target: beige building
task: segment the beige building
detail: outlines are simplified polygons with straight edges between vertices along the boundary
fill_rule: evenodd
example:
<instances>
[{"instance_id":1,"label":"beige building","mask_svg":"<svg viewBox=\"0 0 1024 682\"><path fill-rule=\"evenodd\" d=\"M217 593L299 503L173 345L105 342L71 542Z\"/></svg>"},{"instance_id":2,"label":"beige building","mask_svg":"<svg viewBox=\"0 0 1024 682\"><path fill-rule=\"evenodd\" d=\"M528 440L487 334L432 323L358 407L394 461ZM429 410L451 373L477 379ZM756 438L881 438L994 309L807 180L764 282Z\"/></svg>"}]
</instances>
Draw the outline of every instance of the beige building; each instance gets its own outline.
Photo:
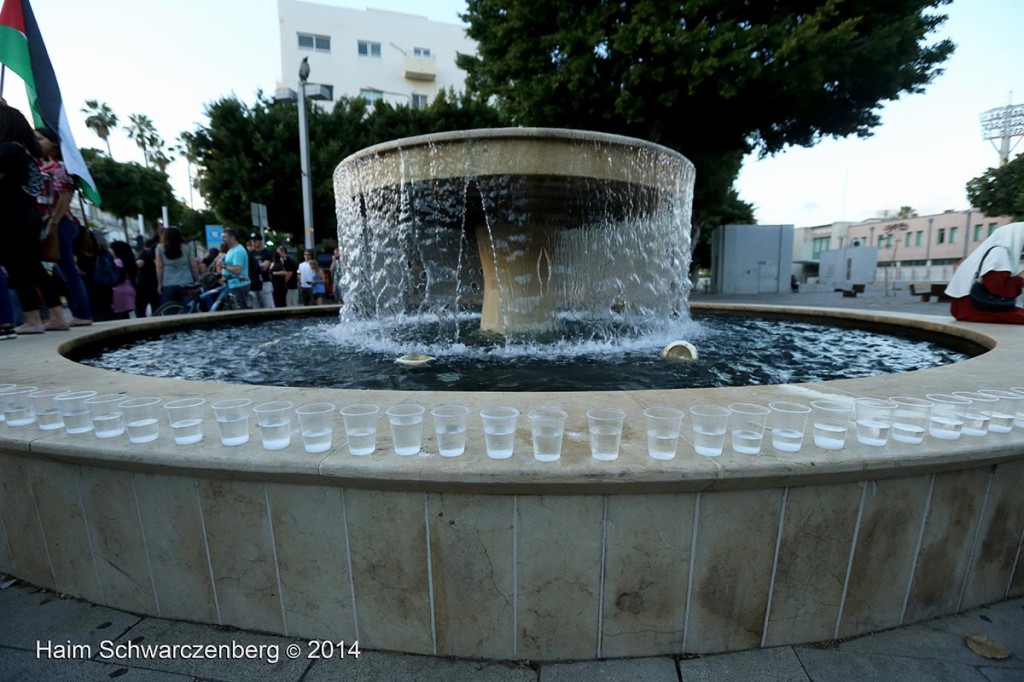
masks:
<instances>
[{"instance_id":1,"label":"beige building","mask_svg":"<svg viewBox=\"0 0 1024 682\"><path fill-rule=\"evenodd\" d=\"M476 53L476 43L468 38L463 25L431 21L422 16L374 9L352 9L317 3L294 0L278 0L281 46L281 87L297 88L299 65L305 56L310 66L309 82L332 86L334 98L360 96L371 103L377 100L420 107L428 106L442 89L464 90L465 73L455 65L456 53Z\"/></svg>"},{"instance_id":2,"label":"beige building","mask_svg":"<svg viewBox=\"0 0 1024 682\"><path fill-rule=\"evenodd\" d=\"M892 215L855 223L841 222L825 225L797 228L794 235L794 261L820 261L821 252L854 246L872 246L878 248L878 272L875 281L948 281L954 266L999 227L1013 221L1007 216L990 217L975 210L949 211L937 214L896 220Z\"/></svg>"}]
</instances>

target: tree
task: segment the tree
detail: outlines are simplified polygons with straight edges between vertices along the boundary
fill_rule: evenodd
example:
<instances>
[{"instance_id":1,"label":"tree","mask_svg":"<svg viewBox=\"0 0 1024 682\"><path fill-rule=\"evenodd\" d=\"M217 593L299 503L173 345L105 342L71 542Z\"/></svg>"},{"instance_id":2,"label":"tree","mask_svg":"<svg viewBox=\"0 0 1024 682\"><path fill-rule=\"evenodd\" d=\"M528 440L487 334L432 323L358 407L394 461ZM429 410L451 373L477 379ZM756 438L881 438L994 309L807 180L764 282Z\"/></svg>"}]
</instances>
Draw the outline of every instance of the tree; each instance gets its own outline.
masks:
<instances>
[{"instance_id":1,"label":"tree","mask_svg":"<svg viewBox=\"0 0 1024 682\"><path fill-rule=\"evenodd\" d=\"M116 127L118 121L118 117L106 103L99 102L96 100L86 100L86 107L80 110L87 115L85 122L86 126L95 132L107 145L108 155L113 159L109 141L110 130Z\"/></svg>"},{"instance_id":2,"label":"tree","mask_svg":"<svg viewBox=\"0 0 1024 682\"><path fill-rule=\"evenodd\" d=\"M163 206L168 206L173 223L182 205L175 197L167 175L160 171L144 167L136 162L121 163L103 155L98 149L82 149L82 154L99 191L104 198L103 209L121 218L132 218L140 214L148 216L159 216Z\"/></svg>"},{"instance_id":3,"label":"tree","mask_svg":"<svg viewBox=\"0 0 1024 682\"><path fill-rule=\"evenodd\" d=\"M932 35L947 17L926 10L948 4L949 0L863 0L857 3L792 0L758 2L563 0L469 0L462 18L470 24L466 33L478 43L478 56L458 55L458 65L468 72L467 87L485 97L492 97L517 125L564 126L629 135L662 144L685 154L698 167L693 209L695 229L710 221L720 203L728 201L735 174L719 170L723 160L738 172L734 159L756 149L765 156L791 145L810 146L825 137L867 136L879 122L878 108L885 101L924 90L954 49L950 40L932 41Z\"/></svg>"},{"instance_id":4,"label":"tree","mask_svg":"<svg viewBox=\"0 0 1024 682\"><path fill-rule=\"evenodd\" d=\"M144 160L146 167L150 166L150 159L149 150L158 135L152 120L148 116L141 114L133 114L129 115L130 125L124 127L130 139L133 140L142 151Z\"/></svg>"},{"instance_id":5,"label":"tree","mask_svg":"<svg viewBox=\"0 0 1024 682\"><path fill-rule=\"evenodd\" d=\"M969 181L966 186L967 196L972 206L976 207L989 216L1009 215L1018 220L1024 220L1024 155L1020 155L999 168L989 168L984 174Z\"/></svg>"},{"instance_id":6,"label":"tree","mask_svg":"<svg viewBox=\"0 0 1024 682\"><path fill-rule=\"evenodd\" d=\"M888 266L885 271L885 286L886 296L890 296L890 284L895 290L895 283L894 279L889 277L889 270L896 265L899 243L899 234L907 231L909 227L907 223L901 221L918 216L916 210L909 206L903 206L897 211L895 218L901 222L891 223L883 227L883 231L887 236L887 242L894 242L893 255Z\"/></svg>"},{"instance_id":7,"label":"tree","mask_svg":"<svg viewBox=\"0 0 1024 682\"><path fill-rule=\"evenodd\" d=\"M165 172L167 166L175 158L164 153L165 142L162 137L155 133L148 139L148 149L147 156L149 161L161 172Z\"/></svg>"}]
</instances>

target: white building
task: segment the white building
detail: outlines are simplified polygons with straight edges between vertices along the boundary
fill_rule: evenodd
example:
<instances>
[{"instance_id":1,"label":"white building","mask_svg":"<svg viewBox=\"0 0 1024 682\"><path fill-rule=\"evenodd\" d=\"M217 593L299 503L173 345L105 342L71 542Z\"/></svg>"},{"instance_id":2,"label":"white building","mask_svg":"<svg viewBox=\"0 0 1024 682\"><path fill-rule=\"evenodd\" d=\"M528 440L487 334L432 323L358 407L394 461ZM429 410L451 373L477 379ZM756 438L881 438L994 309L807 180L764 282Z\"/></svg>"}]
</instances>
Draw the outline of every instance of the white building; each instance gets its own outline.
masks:
<instances>
[{"instance_id":1,"label":"white building","mask_svg":"<svg viewBox=\"0 0 1024 682\"><path fill-rule=\"evenodd\" d=\"M372 9L361 10L295 0L278 0L281 46L281 87L297 88L299 67L303 57L308 57L310 72L309 82L332 86L334 98L361 96L371 103L379 99L395 104L406 104L418 107L426 107L441 90L463 91L466 73L455 65L456 53L476 54L476 43L467 37L464 25L432 21L423 16Z\"/></svg>"}]
</instances>

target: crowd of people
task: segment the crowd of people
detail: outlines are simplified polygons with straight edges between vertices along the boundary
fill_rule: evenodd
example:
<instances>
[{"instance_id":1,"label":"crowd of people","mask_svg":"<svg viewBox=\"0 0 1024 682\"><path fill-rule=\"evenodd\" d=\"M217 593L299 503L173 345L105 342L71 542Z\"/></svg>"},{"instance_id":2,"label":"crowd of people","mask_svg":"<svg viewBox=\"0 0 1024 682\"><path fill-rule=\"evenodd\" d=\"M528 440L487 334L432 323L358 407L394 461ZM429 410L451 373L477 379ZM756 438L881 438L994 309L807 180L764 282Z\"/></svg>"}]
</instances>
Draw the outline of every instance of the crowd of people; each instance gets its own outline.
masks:
<instances>
[{"instance_id":1,"label":"crowd of people","mask_svg":"<svg viewBox=\"0 0 1024 682\"><path fill-rule=\"evenodd\" d=\"M226 284L236 308L263 308L323 304L336 271L337 250L328 276L308 250L298 264L283 245L272 252L264 246L261 234L252 233L246 243L237 230L225 228L223 243L199 260L179 230L173 227L160 228L157 238L144 241L136 252L127 241L110 240L80 222L71 210L77 189L62 160L59 135L49 128L33 129L23 114L0 99L0 225L7 245L0 252L0 339L65 330L103 320L148 316L168 301L183 301L199 283L211 287ZM63 298L71 315L64 315Z\"/></svg>"}]
</instances>

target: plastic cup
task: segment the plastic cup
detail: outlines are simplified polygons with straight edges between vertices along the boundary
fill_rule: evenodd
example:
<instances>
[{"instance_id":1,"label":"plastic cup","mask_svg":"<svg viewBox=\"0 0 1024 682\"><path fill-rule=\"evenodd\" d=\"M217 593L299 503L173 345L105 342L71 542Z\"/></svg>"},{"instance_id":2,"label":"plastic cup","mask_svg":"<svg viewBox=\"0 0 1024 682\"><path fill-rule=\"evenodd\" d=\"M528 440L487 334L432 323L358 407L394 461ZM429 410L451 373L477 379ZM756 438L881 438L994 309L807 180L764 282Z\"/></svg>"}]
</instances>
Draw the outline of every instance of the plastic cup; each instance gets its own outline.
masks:
<instances>
[{"instance_id":1,"label":"plastic cup","mask_svg":"<svg viewBox=\"0 0 1024 682\"><path fill-rule=\"evenodd\" d=\"M205 399L199 398L185 398L166 403L165 408L176 445L188 445L200 442L203 438L203 428Z\"/></svg>"},{"instance_id":2,"label":"plastic cup","mask_svg":"<svg viewBox=\"0 0 1024 682\"><path fill-rule=\"evenodd\" d=\"M681 410L673 408L656 406L644 409L647 439L648 455L652 458L658 460L670 460L675 458L684 414Z\"/></svg>"},{"instance_id":3,"label":"plastic cup","mask_svg":"<svg viewBox=\"0 0 1024 682\"><path fill-rule=\"evenodd\" d=\"M295 411L298 417L304 449L308 453L321 453L329 450L332 443L333 427L332 422L336 405L329 403L314 403L301 406Z\"/></svg>"},{"instance_id":4,"label":"plastic cup","mask_svg":"<svg viewBox=\"0 0 1024 682\"><path fill-rule=\"evenodd\" d=\"M0 408L3 412L7 427L19 427L35 423L35 416L31 396L38 388L34 386L20 386L0 392Z\"/></svg>"},{"instance_id":5,"label":"plastic cup","mask_svg":"<svg viewBox=\"0 0 1024 682\"><path fill-rule=\"evenodd\" d=\"M929 418L929 425L928 432L932 437L943 440L958 440L961 436L966 412L972 401L968 399L946 394L929 394L924 397L933 403L931 414Z\"/></svg>"},{"instance_id":6,"label":"plastic cup","mask_svg":"<svg viewBox=\"0 0 1024 682\"><path fill-rule=\"evenodd\" d=\"M64 427L63 419L56 401L56 397L71 392L66 388L59 389L41 389L30 394L36 421L40 430L55 430Z\"/></svg>"},{"instance_id":7,"label":"plastic cup","mask_svg":"<svg viewBox=\"0 0 1024 682\"><path fill-rule=\"evenodd\" d=\"M883 447L887 444L892 427L894 414L897 405L894 401L872 398L859 398L855 400L856 418L856 438L859 443L873 447Z\"/></svg>"},{"instance_id":8,"label":"plastic cup","mask_svg":"<svg viewBox=\"0 0 1024 682\"><path fill-rule=\"evenodd\" d=\"M212 405L220 432L222 445L229 447L237 446L247 443L250 437L249 428L250 409L253 401L249 399L230 399L217 402Z\"/></svg>"},{"instance_id":9,"label":"plastic cup","mask_svg":"<svg viewBox=\"0 0 1024 682\"><path fill-rule=\"evenodd\" d=\"M1024 429L1024 401L1018 406L1018 408L1015 417L1014 426ZM1018 394L1024 397L1024 387L1015 387L1010 389L1010 392Z\"/></svg>"},{"instance_id":10,"label":"plastic cup","mask_svg":"<svg viewBox=\"0 0 1024 682\"><path fill-rule=\"evenodd\" d=\"M728 408L716 405L696 405L689 408L694 447L697 454L707 457L717 457L721 455L724 447L725 437L731 412Z\"/></svg>"},{"instance_id":11,"label":"plastic cup","mask_svg":"<svg viewBox=\"0 0 1024 682\"><path fill-rule=\"evenodd\" d=\"M587 411L589 426L591 453L593 458L600 461L612 461L618 458L624 422L626 414L623 410L615 408L595 408Z\"/></svg>"},{"instance_id":12,"label":"plastic cup","mask_svg":"<svg viewBox=\"0 0 1024 682\"><path fill-rule=\"evenodd\" d=\"M125 433L125 424L122 409L120 405L125 399L125 393L102 394L86 399L85 403L88 407L94 435L100 439L115 438Z\"/></svg>"},{"instance_id":13,"label":"plastic cup","mask_svg":"<svg viewBox=\"0 0 1024 682\"><path fill-rule=\"evenodd\" d=\"M771 412L769 408L760 405L743 403L735 403L727 406L731 413L729 420L729 426L731 434L731 442L733 450L739 454L758 455L761 451L767 419Z\"/></svg>"},{"instance_id":14,"label":"plastic cup","mask_svg":"<svg viewBox=\"0 0 1024 682\"><path fill-rule=\"evenodd\" d=\"M123 413L125 426L127 430L129 442L136 444L150 443L158 438L160 418L159 407L161 399L157 397L146 397L124 400L119 405Z\"/></svg>"},{"instance_id":15,"label":"plastic cup","mask_svg":"<svg viewBox=\"0 0 1024 682\"><path fill-rule=\"evenodd\" d=\"M97 391L79 391L61 394L55 398L64 426L65 432L69 435L75 435L89 432L93 430L93 426L86 400L97 395Z\"/></svg>"},{"instance_id":16,"label":"plastic cup","mask_svg":"<svg viewBox=\"0 0 1024 682\"><path fill-rule=\"evenodd\" d=\"M4 383L0 385L0 394L2 394L6 391L12 390L17 388L16 384ZM5 422L4 411L4 407L3 407L5 403L1 397L0 399L0 423Z\"/></svg>"},{"instance_id":17,"label":"plastic cup","mask_svg":"<svg viewBox=\"0 0 1024 682\"><path fill-rule=\"evenodd\" d=\"M439 453L442 457L454 457L461 456L465 451L468 417L470 410L466 405L439 405L432 408L431 413L434 423L436 440Z\"/></svg>"},{"instance_id":18,"label":"plastic cup","mask_svg":"<svg viewBox=\"0 0 1024 682\"><path fill-rule=\"evenodd\" d=\"M257 405L253 409L260 432L263 449L270 451L283 450L291 444L291 428L293 404L288 401L274 401Z\"/></svg>"},{"instance_id":19,"label":"plastic cup","mask_svg":"<svg viewBox=\"0 0 1024 682\"><path fill-rule=\"evenodd\" d=\"M780 401L769 403L771 413L769 419L772 447L781 452L798 452L801 448L806 429L807 419L812 410L809 406L793 402Z\"/></svg>"},{"instance_id":20,"label":"plastic cup","mask_svg":"<svg viewBox=\"0 0 1024 682\"><path fill-rule=\"evenodd\" d=\"M372 454L376 448L376 424L381 409L376 405L368 404L354 404L341 409L346 434L348 451L355 456L363 456Z\"/></svg>"},{"instance_id":21,"label":"plastic cup","mask_svg":"<svg viewBox=\"0 0 1024 682\"><path fill-rule=\"evenodd\" d=\"M514 449L515 431L519 411L511 407L500 406L483 408L479 413L483 423L486 453L488 458L495 459L506 459L512 456Z\"/></svg>"},{"instance_id":22,"label":"plastic cup","mask_svg":"<svg viewBox=\"0 0 1024 682\"><path fill-rule=\"evenodd\" d=\"M997 402L992 410L989 431L995 433L1008 433L1012 430L1017 414L1024 399L1024 395L1008 391L989 389L980 389L977 393L996 398Z\"/></svg>"},{"instance_id":23,"label":"plastic cup","mask_svg":"<svg viewBox=\"0 0 1024 682\"><path fill-rule=\"evenodd\" d=\"M999 399L981 393L964 391L953 391L952 396L971 400L964 413L964 421L962 429L962 435L974 437L983 437L987 435L994 410Z\"/></svg>"},{"instance_id":24,"label":"plastic cup","mask_svg":"<svg viewBox=\"0 0 1024 682\"><path fill-rule=\"evenodd\" d=\"M897 405L894 410L891 437L894 441L907 444L920 444L928 427L932 408L934 404L929 400L908 396L895 396L888 399Z\"/></svg>"},{"instance_id":25,"label":"plastic cup","mask_svg":"<svg viewBox=\"0 0 1024 682\"><path fill-rule=\"evenodd\" d=\"M551 462L559 460L563 439L567 413L558 407L539 407L527 413L531 431L534 459L541 462Z\"/></svg>"},{"instance_id":26,"label":"plastic cup","mask_svg":"<svg viewBox=\"0 0 1024 682\"><path fill-rule=\"evenodd\" d=\"M422 434L422 425L425 407L415 404L402 404L393 406L386 411L391 428L393 443L393 448L396 455L405 456L410 456L418 454L421 448Z\"/></svg>"},{"instance_id":27,"label":"plastic cup","mask_svg":"<svg viewBox=\"0 0 1024 682\"><path fill-rule=\"evenodd\" d=\"M840 450L844 448L850 420L854 410L853 402L834 400L811 401L812 412L813 438L816 446L826 450Z\"/></svg>"}]
</instances>

